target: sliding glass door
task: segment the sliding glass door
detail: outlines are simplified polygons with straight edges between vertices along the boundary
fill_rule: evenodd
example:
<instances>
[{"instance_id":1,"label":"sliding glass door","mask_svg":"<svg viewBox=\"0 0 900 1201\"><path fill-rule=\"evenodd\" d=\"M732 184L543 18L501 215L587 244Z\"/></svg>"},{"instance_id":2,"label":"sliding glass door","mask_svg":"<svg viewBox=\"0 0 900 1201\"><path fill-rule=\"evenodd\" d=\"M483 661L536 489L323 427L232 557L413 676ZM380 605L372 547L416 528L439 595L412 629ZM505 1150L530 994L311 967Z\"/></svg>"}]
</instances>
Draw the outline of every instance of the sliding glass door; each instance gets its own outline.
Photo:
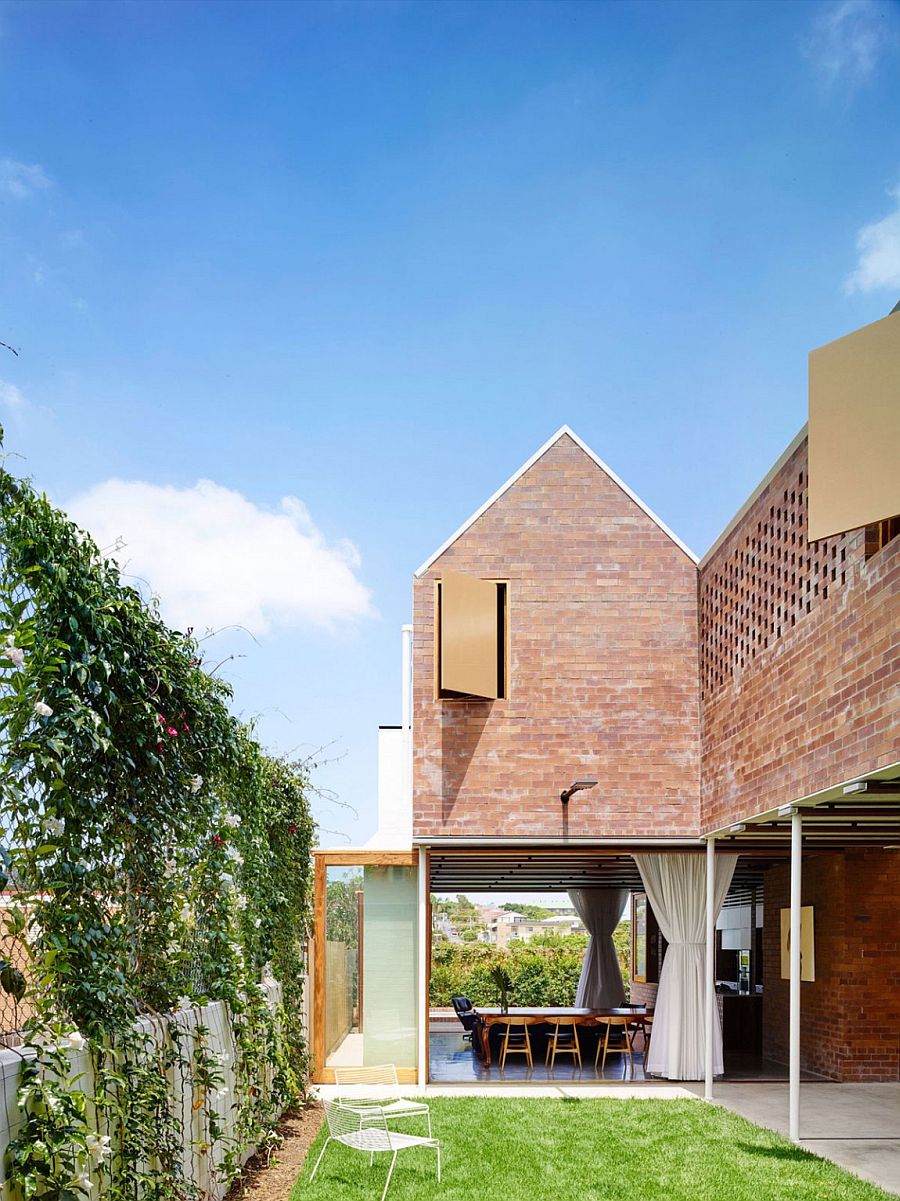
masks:
<instances>
[{"instance_id":1,"label":"sliding glass door","mask_svg":"<svg viewBox=\"0 0 900 1201\"><path fill-rule=\"evenodd\" d=\"M323 1080L331 1077L335 1068L394 1064L399 1071L414 1072L417 1065L417 868L407 863L381 863L360 852L360 863L320 863L318 870L324 872L324 888L318 888L319 900L324 902L324 915L317 914L317 941L324 934L323 946L316 946L316 962L322 978L316 981L317 996L316 1012L321 1029L314 1031L317 1073Z\"/></svg>"}]
</instances>

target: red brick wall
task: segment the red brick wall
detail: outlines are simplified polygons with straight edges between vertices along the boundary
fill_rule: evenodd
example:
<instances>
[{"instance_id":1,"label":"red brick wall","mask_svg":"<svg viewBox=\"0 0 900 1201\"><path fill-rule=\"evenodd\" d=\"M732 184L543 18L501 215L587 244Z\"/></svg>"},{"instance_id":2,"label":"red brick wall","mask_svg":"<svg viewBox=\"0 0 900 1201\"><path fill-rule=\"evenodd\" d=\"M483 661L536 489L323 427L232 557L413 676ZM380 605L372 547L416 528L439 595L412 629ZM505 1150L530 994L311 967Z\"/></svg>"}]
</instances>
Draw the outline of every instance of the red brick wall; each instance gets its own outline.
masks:
<instances>
[{"instance_id":1,"label":"red brick wall","mask_svg":"<svg viewBox=\"0 0 900 1201\"><path fill-rule=\"evenodd\" d=\"M414 587L414 830L416 835L554 836L694 835L698 828L699 742L697 655L697 576L695 564L568 436L564 436L452 545ZM436 701L434 674L434 582L443 567L482 576L509 579L510 682L508 699L493 701ZM579 775L599 779L597 789L575 795L564 816L558 793Z\"/></svg>"},{"instance_id":2,"label":"red brick wall","mask_svg":"<svg viewBox=\"0 0 900 1201\"><path fill-rule=\"evenodd\" d=\"M658 983L642 983L631 980L629 986L629 998L631 1004L655 1006L658 992Z\"/></svg>"},{"instance_id":3,"label":"red brick wall","mask_svg":"<svg viewBox=\"0 0 900 1201\"><path fill-rule=\"evenodd\" d=\"M702 766L701 829L715 829L900 759L900 538L865 562L863 530L810 546L806 542L806 446L803 442L700 571Z\"/></svg>"},{"instance_id":4,"label":"red brick wall","mask_svg":"<svg viewBox=\"0 0 900 1201\"><path fill-rule=\"evenodd\" d=\"M894 1081L900 1077L900 851L863 851L804 856L802 904L815 906L815 981L801 984L801 1063L806 1069L844 1081ZM787 1063L789 986L780 971L780 910L789 906L789 866L784 864L765 873L764 978L764 1056Z\"/></svg>"}]
</instances>

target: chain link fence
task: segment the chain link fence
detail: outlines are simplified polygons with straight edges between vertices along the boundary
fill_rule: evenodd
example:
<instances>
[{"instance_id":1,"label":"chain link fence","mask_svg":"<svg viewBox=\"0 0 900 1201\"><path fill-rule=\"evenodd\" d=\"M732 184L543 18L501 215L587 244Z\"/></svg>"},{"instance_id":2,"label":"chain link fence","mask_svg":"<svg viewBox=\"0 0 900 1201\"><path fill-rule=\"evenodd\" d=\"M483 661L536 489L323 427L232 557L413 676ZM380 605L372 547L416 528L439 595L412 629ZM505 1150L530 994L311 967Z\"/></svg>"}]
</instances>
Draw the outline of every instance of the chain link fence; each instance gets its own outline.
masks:
<instances>
[{"instance_id":1,"label":"chain link fence","mask_svg":"<svg viewBox=\"0 0 900 1201\"><path fill-rule=\"evenodd\" d=\"M22 1043L21 1030L34 1011L26 996L21 1002L3 986L3 971L9 967L16 969L27 978L29 966L26 953L20 941L7 932L7 912L16 901L17 894L13 891L4 891L0 896L0 977L0 1047L14 1047Z\"/></svg>"}]
</instances>

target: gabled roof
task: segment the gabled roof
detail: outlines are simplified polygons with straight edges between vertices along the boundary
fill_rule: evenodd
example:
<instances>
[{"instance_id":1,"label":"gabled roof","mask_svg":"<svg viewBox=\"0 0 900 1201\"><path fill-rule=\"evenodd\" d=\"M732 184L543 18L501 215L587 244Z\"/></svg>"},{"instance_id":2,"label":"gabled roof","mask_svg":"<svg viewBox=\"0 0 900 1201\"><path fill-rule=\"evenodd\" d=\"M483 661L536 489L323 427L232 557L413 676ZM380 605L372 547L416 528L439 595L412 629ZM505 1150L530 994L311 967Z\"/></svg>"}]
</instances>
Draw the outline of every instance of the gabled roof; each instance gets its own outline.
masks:
<instances>
[{"instance_id":1,"label":"gabled roof","mask_svg":"<svg viewBox=\"0 0 900 1201\"><path fill-rule=\"evenodd\" d=\"M440 556L464 533L501 497L553 446L566 435L680 548L696 565L699 561L698 556L646 505L586 443L567 425L563 425L474 513L414 572L417 579L423 576Z\"/></svg>"}]
</instances>

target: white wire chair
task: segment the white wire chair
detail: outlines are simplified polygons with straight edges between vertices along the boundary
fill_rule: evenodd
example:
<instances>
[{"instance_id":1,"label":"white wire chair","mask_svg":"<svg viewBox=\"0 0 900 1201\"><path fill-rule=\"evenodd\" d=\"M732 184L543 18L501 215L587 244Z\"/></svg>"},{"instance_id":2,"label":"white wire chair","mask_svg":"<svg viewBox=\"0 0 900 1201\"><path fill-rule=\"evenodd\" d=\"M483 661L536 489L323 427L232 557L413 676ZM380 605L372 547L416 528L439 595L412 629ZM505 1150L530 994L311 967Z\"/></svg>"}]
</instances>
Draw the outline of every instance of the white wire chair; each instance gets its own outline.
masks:
<instances>
[{"instance_id":1,"label":"white wire chair","mask_svg":"<svg viewBox=\"0 0 900 1201\"><path fill-rule=\"evenodd\" d=\"M375 1105L381 1108L389 1121L414 1117L425 1117L427 1121L428 1137L432 1138L432 1130L430 1110L427 1103L401 1096L396 1067L393 1063L373 1066L334 1068L338 1100L348 1105L360 1107Z\"/></svg>"},{"instance_id":2,"label":"white wire chair","mask_svg":"<svg viewBox=\"0 0 900 1201\"><path fill-rule=\"evenodd\" d=\"M437 1179L440 1184L441 1172L440 1142L435 1139L403 1134L388 1129L385 1111L380 1106L370 1105L363 1109L337 1101L325 1100L324 1105L329 1132L310 1177L312 1184L330 1141L336 1141L354 1150L370 1154L370 1164L376 1153L391 1153L392 1158L381 1200L385 1201L398 1154L401 1150L419 1147L434 1149L437 1154Z\"/></svg>"}]
</instances>

